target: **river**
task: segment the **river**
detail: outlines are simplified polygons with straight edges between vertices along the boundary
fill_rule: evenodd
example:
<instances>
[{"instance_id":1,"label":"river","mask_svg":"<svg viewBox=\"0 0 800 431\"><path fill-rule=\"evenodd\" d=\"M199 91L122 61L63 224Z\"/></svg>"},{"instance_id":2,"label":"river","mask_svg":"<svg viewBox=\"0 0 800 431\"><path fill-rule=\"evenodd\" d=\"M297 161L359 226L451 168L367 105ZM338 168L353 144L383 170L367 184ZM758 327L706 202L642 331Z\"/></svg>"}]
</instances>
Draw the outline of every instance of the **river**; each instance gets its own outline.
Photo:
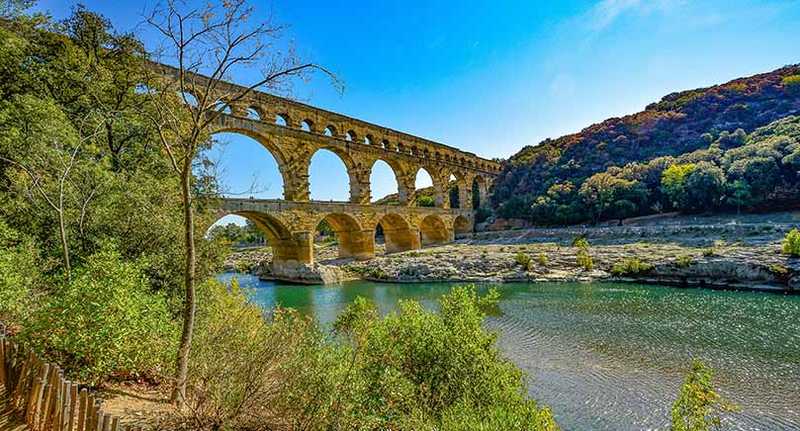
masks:
<instances>
[{"instance_id":1,"label":"river","mask_svg":"<svg viewBox=\"0 0 800 431\"><path fill-rule=\"evenodd\" d=\"M499 344L504 353L528 374L529 395L552 408L563 430L668 430L669 409L692 358L699 358L716 370L716 381L722 395L739 406L740 411L726 417L723 430L800 430L800 296L784 296L766 293L736 292L609 283L537 283L500 285L502 314L487 319L487 328L499 332ZM385 312L391 311L400 299L415 299L432 306L440 295L450 288L445 284L386 284L367 282L353 282L338 286L294 286L260 281L253 276L237 274L241 285L252 288L253 300L268 309L277 304L310 313L323 325L329 325L340 311L357 296L369 297ZM225 274L220 277L227 280L235 274Z\"/></svg>"}]
</instances>

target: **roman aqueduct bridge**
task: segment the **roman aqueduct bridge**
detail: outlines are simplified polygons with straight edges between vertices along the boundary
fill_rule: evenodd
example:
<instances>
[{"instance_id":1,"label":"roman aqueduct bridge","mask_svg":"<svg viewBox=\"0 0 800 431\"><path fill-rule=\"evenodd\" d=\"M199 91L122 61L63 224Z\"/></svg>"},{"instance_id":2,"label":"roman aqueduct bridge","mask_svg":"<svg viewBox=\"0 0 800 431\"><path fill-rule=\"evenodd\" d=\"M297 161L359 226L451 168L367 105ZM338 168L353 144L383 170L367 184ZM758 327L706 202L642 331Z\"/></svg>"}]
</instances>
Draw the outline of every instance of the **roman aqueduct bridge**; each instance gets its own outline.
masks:
<instances>
[{"instance_id":1,"label":"roman aqueduct bridge","mask_svg":"<svg viewBox=\"0 0 800 431\"><path fill-rule=\"evenodd\" d=\"M472 232L474 220L473 188L477 188L479 205L487 204L489 188L500 170L499 163L456 148L267 93L255 91L236 103L228 104L220 97L223 113L213 127L212 133L230 132L245 135L259 142L276 160L284 185L283 200L226 199L223 206L225 213L243 216L254 222L265 234L274 252L273 265L276 269L314 263L313 242L317 226L324 219L337 235L340 256L367 259L375 255L375 233L379 225L385 237L387 253L417 249L424 244L450 242L458 233ZM313 155L321 149L330 150L343 161L349 177L349 202L322 202L309 200L309 168ZM399 205L372 205L370 178L373 165L379 160L386 162L393 171L397 182ZM415 207L415 179L422 168L431 176L434 192L435 207ZM222 94L236 94L245 89L233 83L217 82L216 89ZM458 189L457 208L450 204L449 192L453 185ZM163 73L175 75L176 70L159 64ZM195 80L207 79L194 75Z\"/></svg>"}]
</instances>

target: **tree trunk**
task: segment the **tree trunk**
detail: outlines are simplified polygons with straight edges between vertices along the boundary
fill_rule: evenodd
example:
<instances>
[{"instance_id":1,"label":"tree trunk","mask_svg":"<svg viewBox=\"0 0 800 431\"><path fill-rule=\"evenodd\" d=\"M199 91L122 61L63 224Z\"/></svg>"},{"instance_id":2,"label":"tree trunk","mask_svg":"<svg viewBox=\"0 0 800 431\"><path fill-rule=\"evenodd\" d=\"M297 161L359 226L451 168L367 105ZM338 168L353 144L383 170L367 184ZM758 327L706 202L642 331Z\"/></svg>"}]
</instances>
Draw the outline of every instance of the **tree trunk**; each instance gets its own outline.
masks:
<instances>
[{"instance_id":1,"label":"tree trunk","mask_svg":"<svg viewBox=\"0 0 800 431\"><path fill-rule=\"evenodd\" d=\"M67 280L71 278L71 264L70 257L69 248L66 231L64 215L63 206L58 212L59 232L64 258L65 268L67 276Z\"/></svg>"},{"instance_id":2,"label":"tree trunk","mask_svg":"<svg viewBox=\"0 0 800 431\"><path fill-rule=\"evenodd\" d=\"M182 168L181 176L182 196L184 215L184 225L186 252L185 259L185 291L182 334L179 347L176 366L176 384L172 396L172 402L181 405L185 404L188 372L188 364L194 326L196 306L195 287L195 278L196 262L194 232L194 219L191 189L191 158L187 158Z\"/></svg>"}]
</instances>

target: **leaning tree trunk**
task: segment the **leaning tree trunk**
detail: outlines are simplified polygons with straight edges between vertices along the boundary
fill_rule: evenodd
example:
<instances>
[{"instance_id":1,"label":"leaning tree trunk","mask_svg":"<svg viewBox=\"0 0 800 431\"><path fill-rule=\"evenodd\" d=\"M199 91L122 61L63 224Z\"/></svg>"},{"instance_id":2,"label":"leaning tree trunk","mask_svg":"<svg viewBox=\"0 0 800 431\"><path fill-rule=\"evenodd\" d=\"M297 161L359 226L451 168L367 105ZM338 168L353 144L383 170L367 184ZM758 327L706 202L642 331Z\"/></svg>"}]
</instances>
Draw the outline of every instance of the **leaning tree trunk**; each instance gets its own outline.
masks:
<instances>
[{"instance_id":1,"label":"leaning tree trunk","mask_svg":"<svg viewBox=\"0 0 800 431\"><path fill-rule=\"evenodd\" d=\"M196 261L194 230L194 218L191 185L191 159L187 158L181 173L182 199L184 214L184 225L186 252L185 259L185 293L183 315L183 326L176 366L176 384L172 396L172 401L179 404L184 404L186 400L186 392L188 373L188 363L192 340L195 319L196 303L195 281Z\"/></svg>"}]
</instances>

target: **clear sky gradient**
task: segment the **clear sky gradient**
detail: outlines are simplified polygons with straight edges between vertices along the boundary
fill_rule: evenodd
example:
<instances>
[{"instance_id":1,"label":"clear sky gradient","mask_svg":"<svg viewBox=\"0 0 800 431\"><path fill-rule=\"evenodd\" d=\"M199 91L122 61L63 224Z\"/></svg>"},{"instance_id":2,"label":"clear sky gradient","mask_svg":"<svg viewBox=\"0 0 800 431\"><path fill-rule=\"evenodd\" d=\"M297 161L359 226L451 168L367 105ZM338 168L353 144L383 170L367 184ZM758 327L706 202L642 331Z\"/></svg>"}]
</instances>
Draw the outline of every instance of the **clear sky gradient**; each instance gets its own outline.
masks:
<instances>
[{"instance_id":1,"label":"clear sky gradient","mask_svg":"<svg viewBox=\"0 0 800 431\"><path fill-rule=\"evenodd\" d=\"M514 0L410 1L275 0L270 7L280 23L288 24L287 37L293 40L300 54L335 71L345 81L345 92L341 95L323 78L297 88L297 97L311 104L468 150L482 156L507 158L522 147L579 130L607 118L635 112L671 92L710 85L800 62L800 0L650 0L546 1ZM244 192L256 180L259 197L281 197L282 184L273 159L262 147L247 138L227 135L220 137L228 143L214 154L220 158L224 182L231 192ZM342 164L331 152L315 154L311 168L312 199L348 199L348 180ZM135 28L147 3L132 1L85 0L84 5L109 17L120 31ZM391 171L385 166L374 170L373 196L379 197L397 190ZM73 1L43 0L38 7L60 18L69 13ZM417 185L431 184L423 173ZM137 32L150 43L146 30ZM258 11L264 17L269 11L264 7Z\"/></svg>"}]
</instances>

